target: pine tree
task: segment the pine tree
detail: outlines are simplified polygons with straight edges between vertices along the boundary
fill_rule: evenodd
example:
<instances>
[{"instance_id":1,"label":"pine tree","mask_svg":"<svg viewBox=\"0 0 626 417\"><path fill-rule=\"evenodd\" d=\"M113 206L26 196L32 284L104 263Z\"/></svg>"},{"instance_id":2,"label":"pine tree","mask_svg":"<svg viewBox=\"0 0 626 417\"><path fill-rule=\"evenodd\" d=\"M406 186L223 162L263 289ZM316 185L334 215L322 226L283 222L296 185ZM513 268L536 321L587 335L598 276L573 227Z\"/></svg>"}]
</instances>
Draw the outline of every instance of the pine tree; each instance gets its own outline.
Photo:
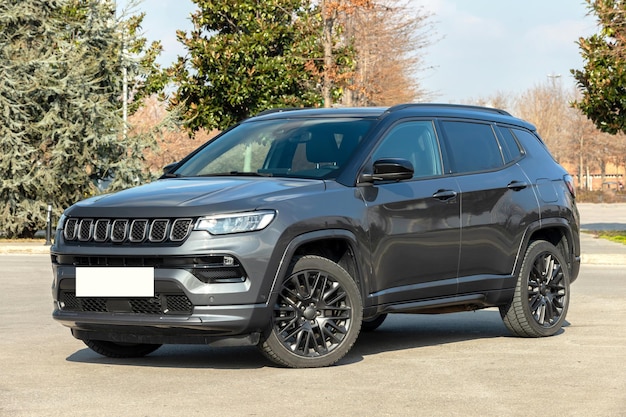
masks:
<instances>
[{"instance_id":1,"label":"pine tree","mask_svg":"<svg viewBox=\"0 0 626 417\"><path fill-rule=\"evenodd\" d=\"M142 149L146 146L135 138L125 137L121 108L122 79L121 68L126 63L122 54L123 49L122 24L116 18L114 3L104 0L5 0L0 5L0 148L3 156L0 162L0 231L9 237L29 237L45 226L47 203L52 203L56 214L75 202L100 192L102 183L110 183L110 190L127 187L143 179Z\"/></svg>"}]
</instances>

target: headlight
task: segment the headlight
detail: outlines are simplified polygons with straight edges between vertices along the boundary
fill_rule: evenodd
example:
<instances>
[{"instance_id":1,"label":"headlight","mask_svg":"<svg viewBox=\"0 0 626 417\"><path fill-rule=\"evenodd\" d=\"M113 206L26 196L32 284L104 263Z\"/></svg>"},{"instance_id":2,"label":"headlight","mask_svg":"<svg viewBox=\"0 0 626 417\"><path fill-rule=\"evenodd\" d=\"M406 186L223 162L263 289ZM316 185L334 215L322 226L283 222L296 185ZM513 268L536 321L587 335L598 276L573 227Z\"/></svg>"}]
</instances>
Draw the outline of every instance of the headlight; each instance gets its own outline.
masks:
<instances>
[{"instance_id":1,"label":"headlight","mask_svg":"<svg viewBox=\"0 0 626 417\"><path fill-rule=\"evenodd\" d=\"M271 210L261 210L250 212L238 213L210 216L200 218L197 222L194 230L203 230L215 235L220 235L256 231L261 230L267 227L275 217L275 211Z\"/></svg>"}]
</instances>

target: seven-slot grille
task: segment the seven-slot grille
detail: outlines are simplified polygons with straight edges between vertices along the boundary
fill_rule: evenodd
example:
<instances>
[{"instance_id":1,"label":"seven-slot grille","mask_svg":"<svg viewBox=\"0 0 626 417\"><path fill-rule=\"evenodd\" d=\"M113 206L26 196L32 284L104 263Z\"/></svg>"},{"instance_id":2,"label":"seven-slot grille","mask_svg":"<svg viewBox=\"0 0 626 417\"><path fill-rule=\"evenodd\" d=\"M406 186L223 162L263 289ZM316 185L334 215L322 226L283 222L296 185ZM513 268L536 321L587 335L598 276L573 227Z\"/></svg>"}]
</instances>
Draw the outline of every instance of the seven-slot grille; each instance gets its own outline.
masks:
<instances>
[{"instance_id":1,"label":"seven-slot grille","mask_svg":"<svg viewBox=\"0 0 626 417\"><path fill-rule=\"evenodd\" d=\"M70 218L65 221L63 230L65 241L72 241L106 243L141 243L148 242L153 243L168 242L179 243L187 238L193 226L193 219L188 218L174 219L114 219Z\"/></svg>"}]
</instances>

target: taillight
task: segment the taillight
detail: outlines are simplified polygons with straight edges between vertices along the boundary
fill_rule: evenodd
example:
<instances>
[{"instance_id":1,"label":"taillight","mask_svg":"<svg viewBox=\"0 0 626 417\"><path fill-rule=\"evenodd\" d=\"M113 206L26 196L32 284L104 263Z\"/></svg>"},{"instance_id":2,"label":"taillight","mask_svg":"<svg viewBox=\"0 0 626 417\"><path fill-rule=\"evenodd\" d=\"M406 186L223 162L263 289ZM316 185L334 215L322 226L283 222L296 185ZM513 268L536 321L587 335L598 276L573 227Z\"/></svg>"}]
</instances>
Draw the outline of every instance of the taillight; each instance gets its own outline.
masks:
<instances>
[{"instance_id":1,"label":"taillight","mask_svg":"<svg viewBox=\"0 0 626 417\"><path fill-rule=\"evenodd\" d=\"M568 174L566 175L564 175L563 179L570 193L574 198L576 197L576 193L572 176Z\"/></svg>"}]
</instances>

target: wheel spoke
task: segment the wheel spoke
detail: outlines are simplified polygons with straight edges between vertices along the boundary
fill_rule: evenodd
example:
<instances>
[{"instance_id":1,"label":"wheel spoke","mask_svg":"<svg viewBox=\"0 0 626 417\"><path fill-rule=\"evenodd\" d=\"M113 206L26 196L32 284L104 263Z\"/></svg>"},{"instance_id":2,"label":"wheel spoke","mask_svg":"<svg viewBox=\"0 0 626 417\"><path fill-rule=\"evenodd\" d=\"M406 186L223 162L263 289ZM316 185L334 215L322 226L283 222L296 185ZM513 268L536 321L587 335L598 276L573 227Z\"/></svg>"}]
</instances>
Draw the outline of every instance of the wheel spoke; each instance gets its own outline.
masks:
<instances>
[{"instance_id":1,"label":"wheel spoke","mask_svg":"<svg viewBox=\"0 0 626 417\"><path fill-rule=\"evenodd\" d=\"M564 305L564 299L566 292L562 267L557 258L552 254L548 252L544 252L538 256L533 263L528 279L528 305L532 316L537 323L545 327L549 327L558 321L562 313Z\"/></svg>"},{"instance_id":2,"label":"wheel spoke","mask_svg":"<svg viewBox=\"0 0 626 417\"><path fill-rule=\"evenodd\" d=\"M275 311L275 325L277 333L283 344L296 354L307 357L324 355L338 346L347 334L351 317L351 308L347 302L347 296L345 291L339 283L330 276L321 271L301 271L291 276L284 282Z\"/></svg>"},{"instance_id":3,"label":"wheel spoke","mask_svg":"<svg viewBox=\"0 0 626 417\"><path fill-rule=\"evenodd\" d=\"M531 312L536 313L541 306L543 299L538 295L536 295L529 300L530 308Z\"/></svg>"},{"instance_id":4,"label":"wheel spoke","mask_svg":"<svg viewBox=\"0 0 626 417\"><path fill-rule=\"evenodd\" d=\"M555 310L552 302L547 302L545 305L545 318L550 325L552 323L554 318L558 317L558 313L556 309Z\"/></svg>"}]
</instances>

